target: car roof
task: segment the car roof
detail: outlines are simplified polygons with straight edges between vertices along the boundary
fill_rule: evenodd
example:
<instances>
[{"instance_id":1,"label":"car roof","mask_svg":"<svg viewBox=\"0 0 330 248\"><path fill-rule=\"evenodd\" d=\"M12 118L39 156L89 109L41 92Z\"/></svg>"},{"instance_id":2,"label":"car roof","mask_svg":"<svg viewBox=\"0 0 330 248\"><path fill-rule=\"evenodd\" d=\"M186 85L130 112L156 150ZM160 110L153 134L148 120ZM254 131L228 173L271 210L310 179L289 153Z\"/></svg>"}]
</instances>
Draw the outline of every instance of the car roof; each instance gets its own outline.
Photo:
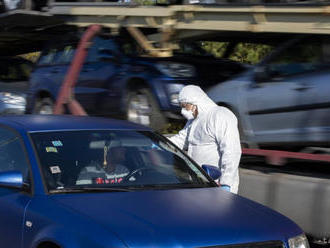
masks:
<instances>
[{"instance_id":1,"label":"car roof","mask_svg":"<svg viewBox=\"0 0 330 248\"><path fill-rule=\"evenodd\" d=\"M0 117L0 125L5 125L22 131L31 132L56 131L79 130L122 130L151 131L150 129L144 126L129 122L125 121L98 117L81 116L63 115L15 115L17 116L11 115L13 116L4 116Z\"/></svg>"}]
</instances>

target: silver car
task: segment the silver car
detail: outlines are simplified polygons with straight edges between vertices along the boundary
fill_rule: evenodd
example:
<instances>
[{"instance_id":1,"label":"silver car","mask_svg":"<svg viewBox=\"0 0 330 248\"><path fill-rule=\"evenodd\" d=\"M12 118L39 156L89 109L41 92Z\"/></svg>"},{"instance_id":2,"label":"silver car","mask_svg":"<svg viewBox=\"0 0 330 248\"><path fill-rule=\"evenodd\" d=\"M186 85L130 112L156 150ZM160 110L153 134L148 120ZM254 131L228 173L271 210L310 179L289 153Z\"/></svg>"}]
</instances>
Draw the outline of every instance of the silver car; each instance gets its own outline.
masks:
<instances>
[{"instance_id":1,"label":"silver car","mask_svg":"<svg viewBox=\"0 0 330 248\"><path fill-rule=\"evenodd\" d=\"M216 103L229 107L236 113L239 119L242 139L247 145L272 146L285 145L294 146L319 145L330 146L330 38L326 36L305 36L303 37L296 37L286 42L277 48L257 66L233 79L217 85L210 89L207 93Z\"/></svg>"}]
</instances>

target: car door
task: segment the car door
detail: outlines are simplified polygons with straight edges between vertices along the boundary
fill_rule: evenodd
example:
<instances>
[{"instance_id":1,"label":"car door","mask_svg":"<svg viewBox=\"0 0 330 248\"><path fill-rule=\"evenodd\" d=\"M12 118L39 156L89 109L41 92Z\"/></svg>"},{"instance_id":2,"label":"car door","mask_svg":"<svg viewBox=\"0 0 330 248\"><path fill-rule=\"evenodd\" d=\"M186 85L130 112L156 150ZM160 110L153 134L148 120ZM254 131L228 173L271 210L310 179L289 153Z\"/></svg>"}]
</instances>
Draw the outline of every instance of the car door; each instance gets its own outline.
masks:
<instances>
[{"instance_id":1,"label":"car door","mask_svg":"<svg viewBox=\"0 0 330 248\"><path fill-rule=\"evenodd\" d=\"M0 247L13 248L21 247L22 237L23 232L22 228L27 223L23 223L24 219L25 209L31 199L31 195L28 191L24 192L22 190L4 187L0 187ZM0 172L13 171L20 171L23 175L24 181L29 184L29 168L26 155L20 137L10 129L0 127Z\"/></svg>"},{"instance_id":2,"label":"car door","mask_svg":"<svg viewBox=\"0 0 330 248\"><path fill-rule=\"evenodd\" d=\"M111 110L119 109L118 100L118 92L113 91L112 84L116 79L117 71L119 67L119 49L115 41L106 37L99 37L94 38L92 45L89 50L87 57L80 74L75 91L76 97L88 113L95 115L109 115Z\"/></svg>"},{"instance_id":3,"label":"car door","mask_svg":"<svg viewBox=\"0 0 330 248\"><path fill-rule=\"evenodd\" d=\"M42 91L46 91L50 93L55 99L58 91L63 81L66 71L68 67L66 64L61 63L60 59L61 59L63 52L63 46L59 45L53 46L53 45L48 48L44 50L37 64L37 69L35 69L31 76L30 83L30 91L34 92L34 93Z\"/></svg>"},{"instance_id":4,"label":"car door","mask_svg":"<svg viewBox=\"0 0 330 248\"><path fill-rule=\"evenodd\" d=\"M327 142L329 145L330 132L329 127L330 129L330 84L329 86L330 78L330 37L323 37L320 39L320 43L319 47L321 55L321 59L319 64L314 64L314 68L313 72L301 79L304 85L307 89L305 91L310 93L309 96L310 96L308 104L304 106L305 108L305 115L300 119L303 130L301 133L301 139L309 141L318 142Z\"/></svg>"},{"instance_id":5,"label":"car door","mask_svg":"<svg viewBox=\"0 0 330 248\"><path fill-rule=\"evenodd\" d=\"M253 82L246 91L247 110L252 129L257 142L262 143L292 142L299 141L300 136L309 124L306 118L314 97L316 90L310 83L319 67L321 63L322 55L320 39L307 37L309 38L300 39L281 50L272 57L267 63L256 68L264 70L264 77L259 78L255 77Z\"/></svg>"}]
</instances>

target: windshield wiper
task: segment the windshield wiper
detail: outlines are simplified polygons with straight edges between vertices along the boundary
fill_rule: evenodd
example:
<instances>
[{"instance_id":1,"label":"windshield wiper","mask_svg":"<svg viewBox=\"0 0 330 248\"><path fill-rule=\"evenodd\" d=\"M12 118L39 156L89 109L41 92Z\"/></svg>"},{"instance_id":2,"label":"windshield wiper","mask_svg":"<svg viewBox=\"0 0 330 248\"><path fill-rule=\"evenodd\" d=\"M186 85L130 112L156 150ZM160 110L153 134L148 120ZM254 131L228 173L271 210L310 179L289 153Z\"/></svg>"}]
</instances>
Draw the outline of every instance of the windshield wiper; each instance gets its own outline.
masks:
<instances>
[{"instance_id":1,"label":"windshield wiper","mask_svg":"<svg viewBox=\"0 0 330 248\"><path fill-rule=\"evenodd\" d=\"M51 193L80 193L97 192L129 192L134 191L128 187L127 188L123 187L77 187L75 188L67 188L55 189L48 191Z\"/></svg>"},{"instance_id":2,"label":"windshield wiper","mask_svg":"<svg viewBox=\"0 0 330 248\"><path fill-rule=\"evenodd\" d=\"M139 185L123 187L83 187L65 188L55 189L48 191L51 193L78 193L99 192L130 192L140 190L155 190L160 189L158 190L170 189L191 188L205 188L214 187L216 186L205 184L165 184L161 185L155 184L148 184L144 185Z\"/></svg>"}]
</instances>

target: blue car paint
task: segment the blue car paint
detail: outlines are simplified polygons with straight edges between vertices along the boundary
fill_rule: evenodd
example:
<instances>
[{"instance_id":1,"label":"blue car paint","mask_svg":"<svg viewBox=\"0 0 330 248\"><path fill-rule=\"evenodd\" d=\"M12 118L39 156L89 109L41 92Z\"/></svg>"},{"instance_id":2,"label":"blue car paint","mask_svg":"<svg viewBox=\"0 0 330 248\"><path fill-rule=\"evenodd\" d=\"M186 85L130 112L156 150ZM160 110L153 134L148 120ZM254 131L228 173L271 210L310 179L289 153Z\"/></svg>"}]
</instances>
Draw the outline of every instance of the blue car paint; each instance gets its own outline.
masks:
<instances>
[{"instance_id":1,"label":"blue car paint","mask_svg":"<svg viewBox=\"0 0 330 248\"><path fill-rule=\"evenodd\" d=\"M15 130L21 134L31 167L33 177L32 182L32 192L24 193L14 189L0 188L0 230L7 233L7 239L0 241L3 247L35 247L42 242L51 241L63 248L140 247L199 247L276 240L280 240L288 247L287 240L302 233L301 229L287 218L263 206L241 197L224 191L217 187L207 188L164 190L129 192L61 194L49 195L43 184L39 166L28 133L67 130L102 130L106 129L127 130L150 130L138 125L121 121L88 117L56 116L31 116L8 117L0 118L0 124ZM23 234L19 237L12 235L11 231Z\"/></svg>"},{"instance_id":2,"label":"blue car paint","mask_svg":"<svg viewBox=\"0 0 330 248\"><path fill-rule=\"evenodd\" d=\"M89 113L93 115L110 115L114 116L123 115L126 110L127 99L126 99L129 88L128 84L137 79L145 85L152 93L161 110L179 113L178 106L171 104L167 90L166 85L171 84L181 84L183 86L189 83L197 84L197 78L173 78L163 75L155 68L154 61L149 61L143 58L135 57L119 66L116 70L107 70L107 64L112 67L112 63L106 63L102 62L103 66L99 68L101 62L96 62L92 64L84 64L75 88L76 98ZM55 100L65 76L69 65L51 65L49 66L37 66L30 77L30 88L28 92L27 100L26 113L33 113L34 106L41 94L47 94L51 99ZM143 87L135 82L135 87ZM102 90L105 94L98 94ZM137 70L133 68L142 68ZM94 91L98 88L98 92Z\"/></svg>"},{"instance_id":3,"label":"blue car paint","mask_svg":"<svg viewBox=\"0 0 330 248\"><path fill-rule=\"evenodd\" d=\"M245 70L246 66L236 62L225 59L217 58L210 55L199 56L192 53L183 54L179 53L169 58L155 58L143 56L138 53L129 54L124 51L123 46L127 40L119 37L103 38L97 37L90 48L89 53L79 75L79 78L75 87L76 91L75 97L90 115L99 116L126 117L129 95L129 91L135 91L138 89L146 88L150 91L154 101L159 104L156 108L166 116L170 118L181 119L180 110L178 104L171 103L171 94L178 94L181 88L188 84L197 84L206 89L212 85L224 80L237 73ZM45 49L40 58L33 72L30 77L30 87L27 99L26 113L37 113L36 102L41 98L49 97L54 101L57 97L60 86L63 81L72 58L62 61L60 59L64 53L61 49L65 46L75 47L75 41L59 41ZM162 63L178 63L194 67L194 73L179 76L179 75L174 76L159 69L158 65ZM47 59L49 50L54 52L49 62ZM169 90L170 85L180 85L180 87L173 87L176 91ZM100 52L100 48L109 51L111 55ZM99 93L96 89L103 91Z\"/></svg>"}]
</instances>

